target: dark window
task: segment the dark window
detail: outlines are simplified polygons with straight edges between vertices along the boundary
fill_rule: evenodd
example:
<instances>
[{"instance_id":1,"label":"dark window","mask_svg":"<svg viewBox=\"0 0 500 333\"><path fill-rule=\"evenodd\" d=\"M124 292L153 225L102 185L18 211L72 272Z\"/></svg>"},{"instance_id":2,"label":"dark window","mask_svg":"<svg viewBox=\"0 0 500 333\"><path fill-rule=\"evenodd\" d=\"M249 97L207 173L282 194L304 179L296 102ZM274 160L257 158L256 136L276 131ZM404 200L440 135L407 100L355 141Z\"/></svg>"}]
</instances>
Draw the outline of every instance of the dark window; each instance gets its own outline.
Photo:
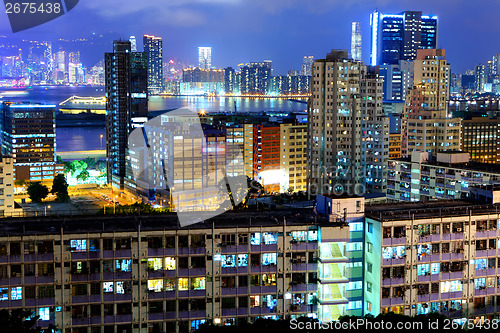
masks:
<instances>
[{"instance_id":1,"label":"dark window","mask_svg":"<svg viewBox=\"0 0 500 333\"><path fill-rule=\"evenodd\" d=\"M162 237L148 237L148 248L154 249L158 249L163 247Z\"/></svg>"}]
</instances>

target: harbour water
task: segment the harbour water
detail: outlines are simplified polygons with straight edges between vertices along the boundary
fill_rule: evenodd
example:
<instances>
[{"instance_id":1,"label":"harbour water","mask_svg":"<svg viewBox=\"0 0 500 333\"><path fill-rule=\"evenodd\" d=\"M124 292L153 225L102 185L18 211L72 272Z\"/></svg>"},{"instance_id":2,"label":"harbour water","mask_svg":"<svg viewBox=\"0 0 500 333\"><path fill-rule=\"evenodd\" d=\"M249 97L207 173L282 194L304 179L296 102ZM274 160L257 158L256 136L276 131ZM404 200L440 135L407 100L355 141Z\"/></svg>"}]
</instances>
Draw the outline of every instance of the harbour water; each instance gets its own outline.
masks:
<instances>
[{"instance_id":1,"label":"harbour water","mask_svg":"<svg viewBox=\"0 0 500 333\"><path fill-rule=\"evenodd\" d=\"M149 111L170 110L185 107L191 107L198 111L203 110L207 112L241 112L282 111L302 111L306 110L306 104L286 99L272 98L250 98L218 97L190 96L170 96L166 97L152 96L149 102ZM6 100L17 102L27 102L59 105L63 101L74 95L82 97L100 97L105 95L104 87L79 87L57 86L36 86L26 91L6 92L0 91L0 95ZM57 152L89 150L105 149L105 128L101 126L75 127L62 127L56 125ZM101 147L101 135L103 136Z\"/></svg>"}]
</instances>

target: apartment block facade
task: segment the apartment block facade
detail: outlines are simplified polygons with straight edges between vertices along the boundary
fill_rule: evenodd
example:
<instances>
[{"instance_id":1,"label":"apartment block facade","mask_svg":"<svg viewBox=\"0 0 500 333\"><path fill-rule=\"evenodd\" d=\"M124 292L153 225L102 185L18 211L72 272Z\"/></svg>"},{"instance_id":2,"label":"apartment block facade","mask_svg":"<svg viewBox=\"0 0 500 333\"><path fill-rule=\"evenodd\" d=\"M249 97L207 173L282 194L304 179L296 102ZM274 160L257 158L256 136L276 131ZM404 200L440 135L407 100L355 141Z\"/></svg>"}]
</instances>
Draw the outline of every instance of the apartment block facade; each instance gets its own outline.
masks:
<instances>
[{"instance_id":1,"label":"apartment block facade","mask_svg":"<svg viewBox=\"0 0 500 333\"><path fill-rule=\"evenodd\" d=\"M498 319L500 304L500 284L498 269L500 262L498 251L498 233L500 217L497 204L485 204L467 201L450 201L437 203L389 204L371 207L366 215L365 224L366 230L380 228L382 233L381 244L374 247L373 253L381 258L381 313L393 312L412 316L422 314L437 312L453 319L469 318L477 320L484 319Z\"/></svg>"},{"instance_id":2,"label":"apartment block facade","mask_svg":"<svg viewBox=\"0 0 500 333\"><path fill-rule=\"evenodd\" d=\"M349 245L352 232L347 223L326 221L301 211L301 215L229 214L186 228L178 228L176 215L165 215L154 217L76 217L70 221L53 219L49 221L4 220L5 228L0 237L0 307L6 309L25 308L40 316L37 325L44 328L53 323L59 332L185 332L193 330L206 321L222 325L232 325L260 318L294 318L307 315L329 321L345 314L362 315L363 292L360 275L362 268L362 245Z\"/></svg>"},{"instance_id":3,"label":"apartment block facade","mask_svg":"<svg viewBox=\"0 0 500 333\"><path fill-rule=\"evenodd\" d=\"M391 200L404 201L425 201L443 199L456 199L469 198L471 188L500 183L500 171L491 165L469 161L468 153L438 153L436 157L432 157L427 153L413 152L411 158L389 160L388 173L388 185L387 198Z\"/></svg>"}]
</instances>

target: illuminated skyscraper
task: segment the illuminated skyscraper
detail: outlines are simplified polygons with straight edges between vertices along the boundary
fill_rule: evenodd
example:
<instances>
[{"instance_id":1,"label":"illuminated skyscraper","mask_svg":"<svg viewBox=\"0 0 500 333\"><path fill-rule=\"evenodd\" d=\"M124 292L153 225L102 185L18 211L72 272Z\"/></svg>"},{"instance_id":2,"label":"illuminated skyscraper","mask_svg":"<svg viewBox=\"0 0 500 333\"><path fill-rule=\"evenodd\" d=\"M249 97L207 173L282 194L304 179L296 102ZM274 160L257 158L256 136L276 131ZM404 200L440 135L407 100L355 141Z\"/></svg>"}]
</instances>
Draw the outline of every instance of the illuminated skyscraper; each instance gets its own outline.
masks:
<instances>
[{"instance_id":1,"label":"illuminated skyscraper","mask_svg":"<svg viewBox=\"0 0 500 333\"><path fill-rule=\"evenodd\" d=\"M202 69L210 69L211 67L211 47L198 47L199 63L198 67Z\"/></svg>"},{"instance_id":2,"label":"illuminated skyscraper","mask_svg":"<svg viewBox=\"0 0 500 333\"><path fill-rule=\"evenodd\" d=\"M131 51L133 52L137 52L137 44L136 37L134 36L130 36L129 41L130 39L131 45Z\"/></svg>"},{"instance_id":3,"label":"illuminated skyscraper","mask_svg":"<svg viewBox=\"0 0 500 333\"><path fill-rule=\"evenodd\" d=\"M352 26L351 45L351 56L353 60L360 61L362 60L362 42L361 27L359 22L352 22Z\"/></svg>"},{"instance_id":4,"label":"illuminated skyscraper","mask_svg":"<svg viewBox=\"0 0 500 333\"><path fill-rule=\"evenodd\" d=\"M415 60L417 49L436 49L438 45L438 20L437 16L422 15L421 11L406 11L399 14L384 14L376 11L370 15L371 31L371 47L370 62L371 66L389 64L397 64L399 60Z\"/></svg>"},{"instance_id":5,"label":"illuminated skyscraper","mask_svg":"<svg viewBox=\"0 0 500 333\"><path fill-rule=\"evenodd\" d=\"M162 41L161 37L157 37L148 35L144 35L143 42L144 48L144 52L147 56L147 60L148 84L148 90L150 94L158 94L164 91L163 77L163 54Z\"/></svg>"},{"instance_id":6,"label":"illuminated skyscraper","mask_svg":"<svg viewBox=\"0 0 500 333\"><path fill-rule=\"evenodd\" d=\"M131 41L113 41L113 53L105 53L106 113L106 136L107 172L108 182L114 187L122 190L126 187L135 189L135 185L132 179L132 173L128 161L128 137L133 128L142 126L147 121L148 101L147 76L147 55L143 52L131 52Z\"/></svg>"}]
</instances>

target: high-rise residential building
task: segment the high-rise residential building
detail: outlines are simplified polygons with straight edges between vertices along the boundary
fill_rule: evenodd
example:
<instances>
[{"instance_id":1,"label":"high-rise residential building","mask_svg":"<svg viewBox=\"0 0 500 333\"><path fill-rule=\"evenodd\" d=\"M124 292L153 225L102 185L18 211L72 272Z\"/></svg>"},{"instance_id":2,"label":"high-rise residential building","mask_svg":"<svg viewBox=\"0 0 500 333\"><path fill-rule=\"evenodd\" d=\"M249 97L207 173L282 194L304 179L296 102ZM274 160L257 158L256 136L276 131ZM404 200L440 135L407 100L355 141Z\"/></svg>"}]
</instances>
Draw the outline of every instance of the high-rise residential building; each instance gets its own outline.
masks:
<instances>
[{"instance_id":1,"label":"high-rise residential building","mask_svg":"<svg viewBox=\"0 0 500 333\"><path fill-rule=\"evenodd\" d=\"M14 176L15 180L35 181L46 182L52 182L55 175L65 172L63 165L56 163L55 105L4 102L2 105L1 125L2 137L1 135L2 145L1 149L3 155L11 155L14 160Z\"/></svg>"},{"instance_id":2,"label":"high-rise residential building","mask_svg":"<svg viewBox=\"0 0 500 333\"><path fill-rule=\"evenodd\" d=\"M301 75L306 76L311 76L312 70L312 65L314 61L314 57L312 56L304 56L301 70Z\"/></svg>"},{"instance_id":3,"label":"high-rise residential building","mask_svg":"<svg viewBox=\"0 0 500 333\"><path fill-rule=\"evenodd\" d=\"M311 78L310 76L296 75L293 76L289 75L283 76L279 75L272 77L271 82L270 94L283 95L304 95L310 93L310 86Z\"/></svg>"},{"instance_id":4,"label":"high-rise residential building","mask_svg":"<svg viewBox=\"0 0 500 333\"><path fill-rule=\"evenodd\" d=\"M129 40L131 43L131 52L137 52L137 41L135 36L130 36Z\"/></svg>"},{"instance_id":5,"label":"high-rise residential building","mask_svg":"<svg viewBox=\"0 0 500 333\"><path fill-rule=\"evenodd\" d=\"M399 14L386 14L376 11L370 15L371 31L371 47L370 62L371 66L389 64L397 64L399 60L412 60L416 58L418 49L436 49L438 45L438 20L437 16L429 15L424 15L419 11L406 11Z\"/></svg>"},{"instance_id":6,"label":"high-rise residential building","mask_svg":"<svg viewBox=\"0 0 500 333\"><path fill-rule=\"evenodd\" d=\"M351 56L353 60L360 61L362 60L362 38L360 22L352 22L351 43Z\"/></svg>"},{"instance_id":7,"label":"high-rise residential building","mask_svg":"<svg viewBox=\"0 0 500 333\"><path fill-rule=\"evenodd\" d=\"M382 83L376 68L367 66L360 62L349 59L346 50L332 50L324 59L314 61L312 73L312 93L308 107L308 190L320 193L363 193L367 191L383 192L385 188L385 178L388 153L388 145L389 119L383 115L382 102Z\"/></svg>"},{"instance_id":8,"label":"high-rise residential building","mask_svg":"<svg viewBox=\"0 0 500 333\"><path fill-rule=\"evenodd\" d=\"M147 55L143 52L131 52L131 41L113 41L113 53L105 53L106 113L106 127L107 173L108 181L112 186L121 190L128 188L135 188L128 160L128 137L133 128L142 126L147 120L148 103L147 64Z\"/></svg>"},{"instance_id":9,"label":"high-rise residential building","mask_svg":"<svg viewBox=\"0 0 500 333\"><path fill-rule=\"evenodd\" d=\"M272 68L272 62L267 60L263 62L252 62L248 65L243 66L241 69L241 86L240 90L242 95L265 95L268 93L271 86Z\"/></svg>"},{"instance_id":10,"label":"high-rise residential building","mask_svg":"<svg viewBox=\"0 0 500 333\"><path fill-rule=\"evenodd\" d=\"M417 57L414 61L414 85L408 91L402 119L402 150L401 155L405 157L410 155L412 151L425 151L434 155L438 152L449 151L458 151L460 147L460 119L456 118L451 119L448 111L450 67L445 58L445 50L439 49L418 49Z\"/></svg>"},{"instance_id":11,"label":"high-rise residential building","mask_svg":"<svg viewBox=\"0 0 500 333\"><path fill-rule=\"evenodd\" d=\"M158 94L164 91L163 70L163 46L161 37L157 37L148 35L144 35L143 41L144 51L147 57L148 75L148 90L150 94Z\"/></svg>"},{"instance_id":12,"label":"high-rise residential building","mask_svg":"<svg viewBox=\"0 0 500 333\"><path fill-rule=\"evenodd\" d=\"M198 57L199 61L198 63L198 67L202 69L210 69L212 65L211 56L211 47L198 47Z\"/></svg>"},{"instance_id":13,"label":"high-rise residential building","mask_svg":"<svg viewBox=\"0 0 500 333\"><path fill-rule=\"evenodd\" d=\"M236 74L235 70L231 67L229 67L224 69L224 91L226 95L229 94L239 94L239 86L237 86L236 81Z\"/></svg>"}]
</instances>

